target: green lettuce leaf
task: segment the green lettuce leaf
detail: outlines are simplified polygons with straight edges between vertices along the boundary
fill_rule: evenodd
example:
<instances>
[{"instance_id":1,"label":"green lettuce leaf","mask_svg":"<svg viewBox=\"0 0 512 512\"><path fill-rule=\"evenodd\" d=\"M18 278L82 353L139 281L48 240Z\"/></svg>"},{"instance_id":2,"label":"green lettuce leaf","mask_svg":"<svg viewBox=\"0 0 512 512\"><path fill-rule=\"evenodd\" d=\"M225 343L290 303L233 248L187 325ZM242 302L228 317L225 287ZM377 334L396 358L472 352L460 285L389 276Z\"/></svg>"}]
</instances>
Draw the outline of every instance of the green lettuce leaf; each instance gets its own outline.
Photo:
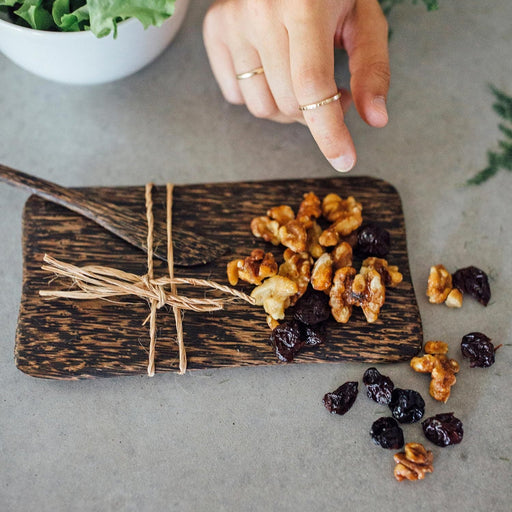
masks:
<instances>
[{"instance_id":1,"label":"green lettuce leaf","mask_svg":"<svg viewBox=\"0 0 512 512\"><path fill-rule=\"evenodd\" d=\"M30 26L31 28L41 30L51 30L55 28L51 14L45 7L43 0L25 0L19 8L14 11L14 14L18 16Z\"/></svg>"},{"instance_id":2,"label":"green lettuce leaf","mask_svg":"<svg viewBox=\"0 0 512 512\"><path fill-rule=\"evenodd\" d=\"M89 11L85 1L75 2L68 0L55 0L52 9L52 16L57 27L62 31L79 31L89 28Z\"/></svg>"},{"instance_id":3,"label":"green lettuce leaf","mask_svg":"<svg viewBox=\"0 0 512 512\"><path fill-rule=\"evenodd\" d=\"M0 0L0 6L7 7L14 18L15 22L35 29L42 30L76 31L90 29L98 37L103 37L112 33L116 38L117 32L117 24L125 19L133 17L138 18L145 28L151 25L159 26L174 13L175 0Z\"/></svg>"},{"instance_id":4,"label":"green lettuce leaf","mask_svg":"<svg viewBox=\"0 0 512 512\"><path fill-rule=\"evenodd\" d=\"M89 9L90 19L90 30L98 37L103 37L113 32L115 38L117 34L117 23L128 18L134 17L140 20L145 29L150 25L159 26L174 13L174 8L175 0L88 0L87 3Z\"/></svg>"}]
</instances>

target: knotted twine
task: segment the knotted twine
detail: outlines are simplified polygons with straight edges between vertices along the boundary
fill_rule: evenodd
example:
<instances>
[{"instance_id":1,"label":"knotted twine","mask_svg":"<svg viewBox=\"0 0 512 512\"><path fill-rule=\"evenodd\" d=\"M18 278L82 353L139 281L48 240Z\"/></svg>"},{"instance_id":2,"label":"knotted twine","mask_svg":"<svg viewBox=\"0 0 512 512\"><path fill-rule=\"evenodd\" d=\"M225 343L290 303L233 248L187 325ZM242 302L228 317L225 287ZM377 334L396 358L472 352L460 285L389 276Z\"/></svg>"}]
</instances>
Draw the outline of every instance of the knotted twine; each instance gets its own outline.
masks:
<instances>
[{"instance_id":1,"label":"knotted twine","mask_svg":"<svg viewBox=\"0 0 512 512\"><path fill-rule=\"evenodd\" d=\"M41 268L58 276L70 278L77 289L67 290L40 290L40 296L55 298L86 299L102 299L106 300L116 297L132 295L148 301L150 306L150 312L143 325L149 321L149 331L150 337L147 372L150 377L155 373L156 324L157 310L166 305L172 306L176 329L176 339L179 350L179 374L185 374L187 366L187 359L183 333L182 310L188 310L198 312L209 312L223 309L226 303L239 299L254 305L254 299L243 292L210 280L191 278L177 278L174 274L174 265L172 235L172 207L173 185L167 183L166 214L168 277L154 278L153 241L154 223L152 193L153 183L148 183L145 188L145 200L147 224L147 274L137 275L110 267L93 265L80 267L60 261L46 254L43 259L45 263ZM177 287L180 283L197 287L209 288L222 292L225 296L220 298L190 297L178 294Z\"/></svg>"}]
</instances>

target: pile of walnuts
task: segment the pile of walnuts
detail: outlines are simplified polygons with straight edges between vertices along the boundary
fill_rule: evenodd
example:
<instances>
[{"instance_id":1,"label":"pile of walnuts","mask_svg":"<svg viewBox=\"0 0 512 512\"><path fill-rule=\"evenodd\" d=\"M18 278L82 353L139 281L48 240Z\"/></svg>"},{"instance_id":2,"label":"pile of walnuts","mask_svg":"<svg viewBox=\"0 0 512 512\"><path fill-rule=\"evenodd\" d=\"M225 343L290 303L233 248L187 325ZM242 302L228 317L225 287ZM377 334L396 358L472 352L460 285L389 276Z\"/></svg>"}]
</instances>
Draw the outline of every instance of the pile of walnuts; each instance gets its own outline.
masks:
<instances>
[{"instance_id":1,"label":"pile of walnuts","mask_svg":"<svg viewBox=\"0 0 512 512\"><path fill-rule=\"evenodd\" d=\"M329 193L321 201L314 192L305 193L296 214L289 205L281 205L270 208L265 215L252 219L250 227L253 235L277 246L284 246L283 262L278 264L273 254L259 249L253 250L247 258L231 260L227 266L227 277L233 287L241 280L256 285L251 294L257 305L262 306L267 314L267 323L273 330L284 318L286 309L294 304L305 294L309 287L328 295L332 315L337 322L347 323L355 306L361 307L368 323L375 322L384 303L386 287L396 285L402 281L402 275L396 266L389 265L385 259L373 256L365 258L359 270L353 267L353 238L363 222L362 206L352 195L344 199L335 193Z\"/></svg>"}]
</instances>

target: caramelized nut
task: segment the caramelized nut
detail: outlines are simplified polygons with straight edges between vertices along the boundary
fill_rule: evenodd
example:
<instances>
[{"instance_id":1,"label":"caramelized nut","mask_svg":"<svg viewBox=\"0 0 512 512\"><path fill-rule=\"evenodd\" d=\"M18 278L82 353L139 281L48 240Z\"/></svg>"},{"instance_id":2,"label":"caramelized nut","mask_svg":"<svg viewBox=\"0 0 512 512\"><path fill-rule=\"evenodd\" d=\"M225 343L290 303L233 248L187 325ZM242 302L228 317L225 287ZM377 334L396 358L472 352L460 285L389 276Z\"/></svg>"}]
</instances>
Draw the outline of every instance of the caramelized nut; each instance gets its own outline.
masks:
<instances>
[{"instance_id":1,"label":"caramelized nut","mask_svg":"<svg viewBox=\"0 0 512 512\"><path fill-rule=\"evenodd\" d=\"M430 270L427 286L427 294L430 303L439 304L445 302L452 289L452 276L441 263L431 267Z\"/></svg>"}]
</instances>

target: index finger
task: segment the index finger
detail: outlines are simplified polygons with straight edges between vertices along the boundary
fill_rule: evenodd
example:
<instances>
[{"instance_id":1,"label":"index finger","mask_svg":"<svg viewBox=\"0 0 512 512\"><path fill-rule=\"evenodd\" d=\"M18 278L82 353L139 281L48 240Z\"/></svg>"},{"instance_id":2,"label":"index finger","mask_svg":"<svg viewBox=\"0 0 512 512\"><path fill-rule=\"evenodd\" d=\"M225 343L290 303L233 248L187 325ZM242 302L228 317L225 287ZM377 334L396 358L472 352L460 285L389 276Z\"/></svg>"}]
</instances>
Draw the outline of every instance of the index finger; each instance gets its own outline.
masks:
<instances>
[{"instance_id":1,"label":"index finger","mask_svg":"<svg viewBox=\"0 0 512 512\"><path fill-rule=\"evenodd\" d=\"M341 172L346 172L353 168L356 161L356 153L352 139L344 121L343 110L339 101L323 102L337 94L338 90L334 76L334 37L335 27L329 27L332 22L318 14L308 18L307 22L291 23L287 27L289 35L290 61L292 81L296 97L300 105L304 106L308 105L312 108L303 111L305 120L319 148L334 168Z\"/></svg>"}]
</instances>

